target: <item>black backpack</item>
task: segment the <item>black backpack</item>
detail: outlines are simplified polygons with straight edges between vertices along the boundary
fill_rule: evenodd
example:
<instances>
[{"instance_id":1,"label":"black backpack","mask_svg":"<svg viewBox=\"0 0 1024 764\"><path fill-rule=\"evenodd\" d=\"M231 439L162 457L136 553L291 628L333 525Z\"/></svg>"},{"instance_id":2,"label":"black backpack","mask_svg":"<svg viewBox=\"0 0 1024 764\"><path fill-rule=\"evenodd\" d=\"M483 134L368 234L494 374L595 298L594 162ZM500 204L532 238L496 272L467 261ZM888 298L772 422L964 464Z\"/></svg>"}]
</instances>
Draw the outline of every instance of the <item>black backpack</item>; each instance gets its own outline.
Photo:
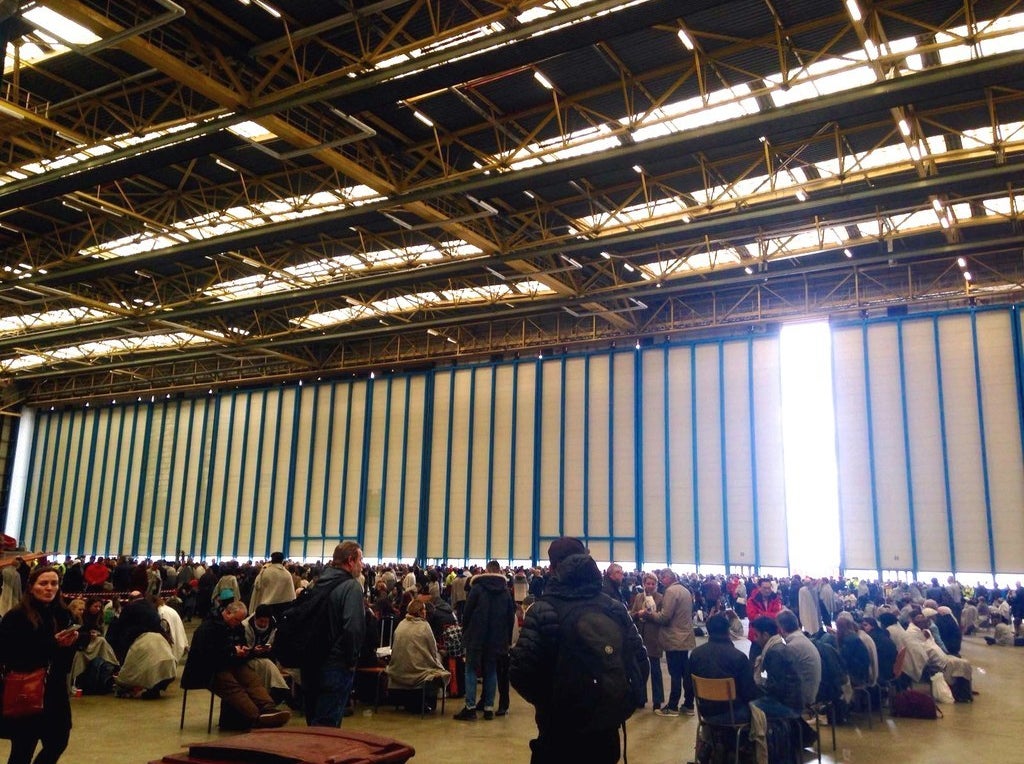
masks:
<instances>
[{"instance_id":1,"label":"black backpack","mask_svg":"<svg viewBox=\"0 0 1024 764\"><path fill-rule=\"evenodd\" d=\"M327 597L344 579L339 577L323 585L316 585L306 588L296 599L279 617L273 645L273 656L285 667L298 668L319 663L329 647L326 640Z\"/></svg>"},{"instance_id":2,"label":"black backpack","mask_svg":"<svg viewBox=\"0 0 1024 764\"><path fill-rule=\"evenodd\" d=\"M643 702L646 678L634 649L629 644L623 625L625 612L622 604L602 595L582 601L549 600L558 613L560 636L552 683L553 691L550 709L557 727L576 732L604 731L620 727ZM622 611L618 619L615 611Z\"/></svg>"}]
</instances>

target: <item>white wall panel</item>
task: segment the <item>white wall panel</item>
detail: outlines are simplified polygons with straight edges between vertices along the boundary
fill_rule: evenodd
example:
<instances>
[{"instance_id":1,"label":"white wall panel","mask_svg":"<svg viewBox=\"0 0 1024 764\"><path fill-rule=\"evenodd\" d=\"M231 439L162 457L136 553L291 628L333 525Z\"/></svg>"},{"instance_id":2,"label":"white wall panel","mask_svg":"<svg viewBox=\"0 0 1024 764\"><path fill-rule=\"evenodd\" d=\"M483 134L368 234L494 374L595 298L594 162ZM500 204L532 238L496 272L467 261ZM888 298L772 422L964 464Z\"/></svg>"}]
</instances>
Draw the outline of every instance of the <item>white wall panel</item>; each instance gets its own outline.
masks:
<instances>
[{"instance_id":1,"label":"white wall panel","mask_svg":"<svg viewBox=\"0 0 1024 764\"><path fill-rule=\"evenodd\" d=\"M429 478L429 521L427 537L427 557L441 559L455 556L448 554L447 540L444 535L445 524L444 520L449 492L448 487L451 462L448 458L448 445L452 438L452 397L454 393L454 372L438 372L434 378L434 398L433 402L434 420L432 441L430 446L432 453L432 466Z\"/></svg>"},{"instance_id":2,"label":"white wall panel","mask_svg":"<svg viewBox=\"0 0 1024 764\"><path fill-rule=\"evenodd\" d=\"M448 500L445 509L448 531L446 538L446 547L449 555L458 559L466 559L468 555L467 518L469 507L469 474L471 459L470 427L475 413L476 400L472 399L473 385L472 370L460 369L455 372L455 400L461 402L452 410L452 441L449 448L451 467Z\"/></svg>"},{"instance_id":3,"label":"white wall panel","mask_svg":"<svg viewBox=\"0 0 1024 764\"><path fill-rule=\"evenodd\" d=\"M606 400L599 402L588 399L588 378L586 358L575 357L565 359L563 369L564 379L561 444L561 521L563 533L583 537L585 533L585 516L594 509L588 493L589 477L587 467L589 460L593 458L593 441L584 438L589 430L588 417L596 407L599 412L606 408Z\"/></svg>"},{"instance_id":4,"label":"white wall panel","mask_svg":"<svg viewBox=\"0 0 1024 764\"><path fill-rule=\"evenodd\" d=\"M476 368L472 376L474 387L474 401L470 471L469 505L465 514L468 527L469 547L468 558L486 560L490 557L489 521L491 484L491 452L494 435L491 424L494 389L493 367L481 366Z\"/></svg>"},{"instance_id":5,"label":"white wall panel","mask_svg":"<svg viewBox=\"0 0 1024 764\"><path fill-rule=\"evenodd\" d=\"M1012 415L1018 406L1017 373L1012 346L1012 323L1015 317L999 311L977 314L977 333L982 403L984 416L987 468L991 501L992 531L996 571L1011 573L1024 573L1024 525L1021 521L1021 509L1024 505L1024 455L1022 451L1021 417Z\"/></svg>"},{"instance_id":6,"label":"white wall panel","mask_svg":"<svg viewBox=\"0 0 1024 764\"><path fill-rule=\"evenodd\" d=\"M755 557L754 530L754 489L752 465L751 376L752 372L749 356L751 345L747 342L730 342L722 345L723 376L721 382L724 426L723 437L725 458L721 468L726 487L724 493L724 505L728 542L725 546L725 562L751 565Z\"/></svg>"},{"instance_id":7,"label":"white wall panel","mask_svg":"<svg viewBox=\"0 0 1024 764\"><path fill-rule=\"evenodd\" d=\"M494 391L494 420L493 425L491 482L488 500L491 506L489 525L490 558L515 559L510 533L512 487L511 483L513 450L513 378L516 367L509 365L499 365L493 369Z\"/></svg>"},{"instance_id":8,"label":"white wall panel","mask_svg":"<svg viewBox=\"0 0 1024 764\"><path fill-rule=\"evenodd\" d=\"M562 383L562 360L549 360L540 364L541 400L542 408L538 425L540 429L539 470L540 519L539 528L541 538L560 536L560 513L561 437L563 422L561 409Z\"/></svg>"},{"instance_id":9,"label":"white wall panel","mask_svg":"<svg viewBox=\"0 0 1024 764\"><path fill-rule=\"evenodd\" d=\"M949 492L953 523L955 570L983 571L990 569L985 512L985 496L976 377L974 365L974 346L970 317L965 314L939 318L939 333L942 399L945 425L945 439L950 479Z\"/></svg>"},{"instance_id":10,"label":"white wall panel","mask_svg":"<svg viewBox=\"0 0 1024 764\"><path fill-rule=\"evenodd\" d=\"M752 395L753 400L755 435L754 470L756 468L758 557L759 566L788 567L789 557L783 458L780 350L778 337L770 337L753 342L752 357L754 379ZM744 564L743 558L731 562Z\"/></svg>"},{"instance_id":11,"label":"white wall panel","mask_svg":"<svg viewBox=\"0 0 1024 764\"><path fill-rule=\"evenodd\" d=\"M900 324L893 322L885 322L870 327L868 335L867 359L869 371L875 495L878 526L879 563L882 569L899 569L901 561L909 558L911 547L911 533L907 481L908 470L903 423L903 405L905 396L901 383L901 363L899 343Z\"/></svg>"},{"instance_id":12,"label":"white wall panel","mask_svg":"<svg viewBox=\"0 0 1024 764\"><path fill-rule=\"evenodd\" d=\"M874 536L873 500L869 430L871 413L868 406L865 372L865 357L864 336L861 326L833 330L832 338L833 372L842 564L845 568L871 569L876 566Z\"/></svg>"},{"instance_id":13,"label":"white wall panel","mask_svg":"<svg viewBox=\"0 0 1024 764\"><path fill-rule=\"evenodd\" d=\"M642 427L643 437L642 450L643 506L644 512L643 543L646 559L666 563L670 557L667 543L669 539L666 512L669 491L667 462L668 458L669 424L667 416L667 349L658 349L642 353L643 372L642 407Z\"/></svg>"},{"instance_id":14,"label":"white wall panel","mask_svg":"<svg viewBox=\"0 0 1024 764\"><path fill-rule=\"evenodd\" d=\"M512 501L513 543L514 548L513 559L531 559L536 530L533 515L535 492L538 488L535 479L535 459L539 456L534 447L535 437L539 423L535 415L537 375L537 365L532 363L515 363L514 368L516 442L513 457L515 461L515 474L511 481L515 488L515 493ZM546 545L538 545L538 554L543 555L546 551Z\"/></svg>"},{"instance_id":15,"label":"white wall panel","mask_svg":"<svg viewBox=\"0 0 1024 764\"><path fill-rule=\"evenodd\" d=\"M695 347L691 346L674 347L669 350L669 388L667 397L669 432L669 444L667 462L671 475L670 495L671 545L671 555L668 563L694 563L697 558L697 541L694 505L694 489L696 482L694 467L696 434L693 368Z\"/></svg>"},{"instance_id":16,"label":"white wall panel","mask_svg":"<svg viewBox=\"0 0 1024 764\"><path fill-rule=\"evenodd\" d=\"M597 560L611 561L610 543L606 540L598 540L594 537L608 537L611 533L609 511L612 501L612 487L615 477L611 460L610 447L614 425L610 390L612 375L612 354L592 354L588 365L587 406L587 447L588 457L587 480L588 511L585 517L571 518L572 525L567 528L568 532L587 536L588 545ZM578 526L585 523L585 532Z\"/></svg>"},{"instance_id":17,"label":"white wall panel","mask_svg":"<svg viewBox=\"0 0 1024 764\"><path fill-rule=\"evenodd\" d=\"M610 392L611 417L614 429L609 441L610 445L611 472L614 476L609 511L611 526L609 530L612 537L609 558L618 561L636 561L636 546L635 539L637 531L635 516L636 508L636 436L634 422L636 415L635 403L637 396L641 394L636 381L637 351L617 352L612 357L612 382Z\"/></svg>"},{"instance_id":18,"label":"white wall panel","mask_svg":"<svg viewBox=\"0 0 1024 764\"><path fill-rule=\"evenodd\" d=\"M695 349L696 365L695 388L697 487L696 497L699 519L697 559L700 564L723 565L726 560L724 545L724 498L721 474L724 466L722 461L721 380L719 362L720 344L697 345Z\"/></svg>"},{"instance_id":19,"label":"white wall panel","mask_svg":"<svg viewBox=\"0 0 1024 764\"><path fill-rule=\"evenodd\" d=\"M940 407L940 393L934 322L929 318L902 322L904 377L908 394L905 401L909 447L908 463L911 477L912 500L907 511L912 513L917 569L939 571L952 569L947 513L945 456ZM899 561L899 569L914 569L914 558Z\"/></svg>"}]
</instances>

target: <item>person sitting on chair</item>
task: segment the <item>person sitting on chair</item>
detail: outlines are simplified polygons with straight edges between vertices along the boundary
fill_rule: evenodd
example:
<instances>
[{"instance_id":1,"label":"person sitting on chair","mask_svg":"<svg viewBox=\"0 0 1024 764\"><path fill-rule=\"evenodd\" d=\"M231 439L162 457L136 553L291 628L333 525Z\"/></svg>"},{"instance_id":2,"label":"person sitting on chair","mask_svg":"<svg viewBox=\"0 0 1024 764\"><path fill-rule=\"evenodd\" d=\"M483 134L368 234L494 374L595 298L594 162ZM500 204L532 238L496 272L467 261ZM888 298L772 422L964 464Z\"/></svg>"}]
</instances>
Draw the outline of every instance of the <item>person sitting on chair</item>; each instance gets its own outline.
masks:
<instances>
[{"instance_id":1,"label":"person sitting on chair","mask_svg":"<svg viewBox=\"0 0 1024 764\"><path fill-rule=\"evenodd\" d=\"M450 673L442 664L432 629L426 619L426 607L423 601L415 599L408 604L405 617L395 630L390 661L386 670L391 690L409 690L416 689L418 693L409 693L410 701L406 703L406 707L417 712L432 711L436 698L437 687L448 681ZM426 695L423 708L419 708L420 698L418 691L425 683L433 685Z\"/></svg>"},{"instance_id":2,"label":"person sitting on chair","mask_svg":"<svg viewBox=\"0 0 1024 764\"><path fill-rule=\"evenodd\" d=\"M208 688L221 698L237 719L234 723L225 723L225 715L222 707L221 727L236 726L243 728L284 726L290 719L289 711L277 710L261 679L248 663L253 652L245 644L244 630L241 625L247 614L247 608L243 602L232 602L219 612L213 611L196 630L182 676L182 689Z\"/></svg>"}]
</instances>

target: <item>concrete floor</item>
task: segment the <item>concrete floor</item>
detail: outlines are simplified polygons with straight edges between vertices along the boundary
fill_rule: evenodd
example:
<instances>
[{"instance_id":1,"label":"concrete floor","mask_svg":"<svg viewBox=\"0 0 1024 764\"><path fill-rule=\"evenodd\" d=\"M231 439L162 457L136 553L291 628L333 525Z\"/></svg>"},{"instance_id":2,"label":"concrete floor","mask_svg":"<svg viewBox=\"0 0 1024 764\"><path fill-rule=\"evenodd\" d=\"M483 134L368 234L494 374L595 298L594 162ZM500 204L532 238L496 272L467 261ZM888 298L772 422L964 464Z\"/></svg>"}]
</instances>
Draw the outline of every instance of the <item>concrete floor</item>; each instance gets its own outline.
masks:
<instances>
[{"instance_id":1,"label":"concrete floor","mask_svg":"<svg viewBox=\"0 0 1024 764\"><path fill-rule=\"evenodd\" d=\"M937 764L956 764L981 758L1003 762L1024 761L1020 748L1018 714L1024 715L1024 649L986 646L980 637L964 639L963 655L975 665L975 703L942 706L945 717L936 721L875 718L870 730L863 715L855 715L853 725L837 728L837 752L828 751L830 738L826 730L825 763L857 764L880 761ZM112 696L72 698L74 722L70 745L62 760L79 764L142 764L182 750L188 743L227 736L214 729L211 735L206 734L207 694L190 692L184 731L178 729L182 693L176 684L161 699L150 701L116 699ZM389 708L358 708L355 716L344 719L343 729L359 730L402 740L417 749L414 761L426 764L528 764L528 742L535 732L531 707L513 693L511 715L491 721L457 722L449 717L461 707L461 700L448 701L445 719L438 714L424 718ZM647 710L638 712L627 724L630 764L681 764L692 759L696 719L688 717L660 718ZM0 740L0 756L6 756L10 744ZM291 725L303 726L302 718L292 718Z\"/></svg>"}]
</instances>

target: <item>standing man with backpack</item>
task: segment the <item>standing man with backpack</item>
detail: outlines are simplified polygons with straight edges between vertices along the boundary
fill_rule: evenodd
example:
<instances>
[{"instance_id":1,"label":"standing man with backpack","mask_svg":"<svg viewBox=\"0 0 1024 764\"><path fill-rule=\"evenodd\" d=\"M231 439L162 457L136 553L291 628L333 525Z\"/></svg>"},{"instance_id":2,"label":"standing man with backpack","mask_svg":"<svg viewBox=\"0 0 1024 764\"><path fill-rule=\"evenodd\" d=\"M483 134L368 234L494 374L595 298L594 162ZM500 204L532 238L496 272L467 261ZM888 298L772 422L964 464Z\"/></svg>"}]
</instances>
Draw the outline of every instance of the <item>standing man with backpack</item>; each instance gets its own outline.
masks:
<instances>
[{"instance_id":1,"label":"standing man with backpack","mask_svg":"<svg viewBox=\"0 0 1024 764\"><path fill-rule=\"evenodd\" d=\"M318 607L317 642L323 641L316 649L310 650L301 667L307 726L339 727L348 701L365 632L365 620L362 585L359 578L362 571L362 550L355 541L344 541L335 548L332 559L309 592L304 597L323 596L324 602Z\"/></svg>"},{"instance_id":2,"label":"standing man with backpack","mask_svg":"<svg viewBox=\"0 0 1024 764\"><path fill-rule=\"evenodd\" d=\"M602 578L595 562L579 539L563 536L551 542L548 552L552 572L543 595L528 611L511 659L511 683L535 709L538 737L531 741L531 764L562 764L568 761L584 761L590 764L613 764L621 759L618 731L643 700L649 666L645 646L625 607L601 592Z\"/></svg>"}]
</instances>

